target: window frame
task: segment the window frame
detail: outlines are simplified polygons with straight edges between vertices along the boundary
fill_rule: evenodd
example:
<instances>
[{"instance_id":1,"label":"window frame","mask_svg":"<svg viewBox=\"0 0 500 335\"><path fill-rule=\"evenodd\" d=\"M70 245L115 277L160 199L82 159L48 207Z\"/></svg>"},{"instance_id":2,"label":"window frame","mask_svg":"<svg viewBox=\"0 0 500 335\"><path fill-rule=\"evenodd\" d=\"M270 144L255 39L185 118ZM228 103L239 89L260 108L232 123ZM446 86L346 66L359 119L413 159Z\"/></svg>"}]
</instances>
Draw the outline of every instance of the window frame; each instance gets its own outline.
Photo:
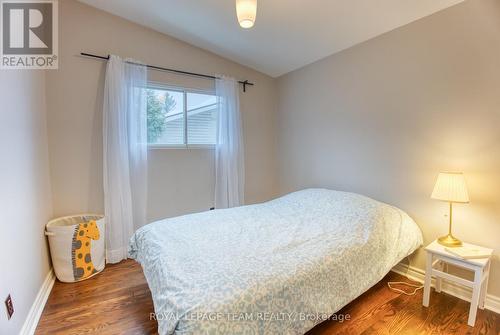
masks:
<instances>
[{"instance_id":1,"label":"window frame","mask_svg":"<svg viewBox=\"0 0 500 335\"><path fill-rule=\"evenodd\" d=\"M147 143L148 149L154 149L152 150L161 149L205 149L214 150L216 145L217 144L188 144L188 134L187 95L188 93L201 94L211 95L215 96L215 90L209 90L181 87L153 81L149 81L147 84L146 89L152 89L165 90L179 92L183 93L183 99L184 135L184 144L171 144L151 143Z\"/></svg>"}]
</instances>

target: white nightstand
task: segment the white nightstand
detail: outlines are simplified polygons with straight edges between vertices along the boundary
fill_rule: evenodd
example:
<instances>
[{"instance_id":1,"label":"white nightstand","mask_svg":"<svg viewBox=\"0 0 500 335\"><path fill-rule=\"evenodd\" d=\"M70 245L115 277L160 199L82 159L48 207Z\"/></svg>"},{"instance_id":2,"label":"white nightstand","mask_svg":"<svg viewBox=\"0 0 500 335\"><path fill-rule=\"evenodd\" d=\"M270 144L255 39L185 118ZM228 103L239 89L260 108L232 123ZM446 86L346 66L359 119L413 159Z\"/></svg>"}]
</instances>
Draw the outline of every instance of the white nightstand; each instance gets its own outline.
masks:
<instances>
[{"instance_id":1,"label":"white nightstand","mask_svg":"<svg viewBox=\"0 0 500 335\"><path fill-rule=\"evenodd\" d=\"M477 259L463 259L446 251L445 247L434 241L425 248L427 255L427 260L425 278L425 282L423 298L423 306L429 307L431 282L432 276L436 277L435 288L436 292L441 292L442 279L448 280L472 288L473 292L471 302L468 321L468 325L474 326L477 312L477 308L484 309L484 303L487 289L491 259L492 249L488 249L491 255L487 258ZM448 273L444 271L444 265L451 264L474 272L474 280L470 281L460 277ZM464 246L469 246L474 247L474 245L464 243Z\"/></svg>"}]
</instances>

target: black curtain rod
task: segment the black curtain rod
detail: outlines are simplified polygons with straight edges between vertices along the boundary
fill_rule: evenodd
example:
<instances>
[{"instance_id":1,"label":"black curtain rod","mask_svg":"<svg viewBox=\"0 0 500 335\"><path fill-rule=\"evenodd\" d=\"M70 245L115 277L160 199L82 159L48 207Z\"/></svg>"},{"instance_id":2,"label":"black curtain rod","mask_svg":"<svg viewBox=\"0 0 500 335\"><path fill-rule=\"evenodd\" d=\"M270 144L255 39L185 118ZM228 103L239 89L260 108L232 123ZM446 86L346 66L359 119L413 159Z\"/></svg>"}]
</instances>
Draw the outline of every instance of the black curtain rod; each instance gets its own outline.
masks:
<instances>
[{"instance_id":1,"label":"black curtain rod","mask_svg":"<svg viewBox=\"0 0 500 335\"><path fill-rule=\"evenodd\" d=\"M196 73L179 70L178 70L167 68L151 65L145 65L147 68L157 70L170 72L185 75L193 76L210 79L218 79L218 77L210 75ZM109 60L110 55L106 56L103 56L92 54L81 52L80 55L104 60ZM246 92L246 87L247 85L254 86L254 83L249 82L248 80L243 80L245 81L238 81L239 83L243 85L243 91ZM144 64L139 64L137 63L138 65L142 65Z\"/></svg>"}]
</instances>

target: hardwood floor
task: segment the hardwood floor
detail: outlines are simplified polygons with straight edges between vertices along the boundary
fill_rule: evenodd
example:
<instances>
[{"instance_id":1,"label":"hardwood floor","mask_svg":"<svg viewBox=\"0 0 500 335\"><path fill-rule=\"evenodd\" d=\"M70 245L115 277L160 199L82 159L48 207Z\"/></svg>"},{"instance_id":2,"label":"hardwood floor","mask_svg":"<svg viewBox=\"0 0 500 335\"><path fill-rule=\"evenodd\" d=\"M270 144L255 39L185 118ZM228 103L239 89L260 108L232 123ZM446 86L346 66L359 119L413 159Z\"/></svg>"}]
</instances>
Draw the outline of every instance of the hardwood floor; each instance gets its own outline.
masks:
<instances>
[{"instance_id":1,"label":"hardwood floor","mask_svg":"<svg viewBox=\"0 0 500 335\"><path fill-rule=\"evenodd\" d=\"M150 292L140 265L134 261L128 260L115 265L108 265L103 272L87 280L75 283L64 283L56 281L38 325L36 334L145 334L156 333L157 326L156 321L151 321L148 314L154 310Z\"/></svg>"},{"instance_id":2,"label":"hardwood floor","mask_svg":"<svg viewBox=\"0 0 500 335\"><path fill-rule=\"evenodd\" d=\"M36 334L155 334L157 328L156 321L150 320L149 313L153 311L151 295L139 264L131 260L114 265L108 265L102 273L88 280L71 284L56 282L40 320ZM422 291L413 297L391 292L386 285L387 280L402 279L398 274L390 273L382 281L337 313L337 315L350 315L351 320L342 322L326 321L311 330L307 335L346 334L487 334L496 335L500 334L500 315L486 310L479 310L475 328L467 327L468 303L452 296L432 292L430 308L421 307Z\"/></svg>"}]
</instances>

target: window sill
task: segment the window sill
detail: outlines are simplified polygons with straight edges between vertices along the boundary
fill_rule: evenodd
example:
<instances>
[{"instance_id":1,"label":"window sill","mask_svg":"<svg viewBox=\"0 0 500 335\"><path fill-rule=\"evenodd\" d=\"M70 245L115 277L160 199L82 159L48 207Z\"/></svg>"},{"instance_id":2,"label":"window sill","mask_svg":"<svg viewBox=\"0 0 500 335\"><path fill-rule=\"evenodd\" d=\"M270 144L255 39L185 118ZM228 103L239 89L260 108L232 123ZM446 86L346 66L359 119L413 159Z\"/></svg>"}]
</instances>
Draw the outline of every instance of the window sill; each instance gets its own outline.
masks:
<instances>
[{"instance_id":1,"label":"window sill","mask_svg":"<svg viewBox=\"0 0 500 335\"><path fill-rule=\"evenodd\" d=\"M214 150L215 148L215 144L201 144L185 145L181 144L177 145L155 144L148 144L148 148L149 150L168 149L172 149L176 150L181 149L197 149Z\"/></svg>"}]
</instances>

